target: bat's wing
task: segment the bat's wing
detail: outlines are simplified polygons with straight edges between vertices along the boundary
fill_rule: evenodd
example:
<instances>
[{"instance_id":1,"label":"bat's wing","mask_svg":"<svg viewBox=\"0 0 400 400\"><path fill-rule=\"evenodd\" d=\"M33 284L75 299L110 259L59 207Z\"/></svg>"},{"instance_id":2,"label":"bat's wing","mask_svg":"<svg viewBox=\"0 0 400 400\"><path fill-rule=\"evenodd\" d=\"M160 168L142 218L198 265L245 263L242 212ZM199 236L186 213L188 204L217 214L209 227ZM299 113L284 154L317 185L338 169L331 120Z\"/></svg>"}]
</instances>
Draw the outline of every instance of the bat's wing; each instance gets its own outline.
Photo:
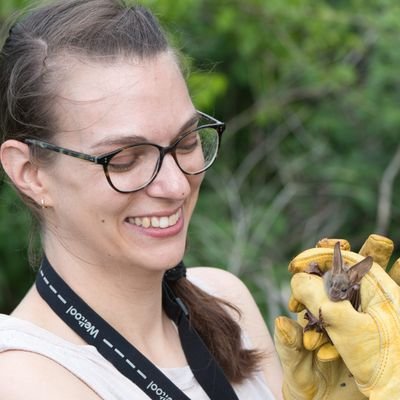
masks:
<instances>
[{"instance_id":1,"label":"bat's wing","mask_svg":"<svg viewBox=\"0 0 400 400\"><path fill-rule=\"evenodd\" d=\"M316 262L311 262L309 265L307 273L313 274L321 277L323 276L323 272L320 268L318 263Z\"/></svg>"},{"instance_id":2,"label":"bat's wing","mask_svg":"<svg viewBox=\"0 0 400 400\"><path fill-rule=\"evenodd\" d=\"M359 284L358 284L350 287L348 291L348 298L352 305L353 305L354 309L358 311L361 303L360 287Z\"/></svg>"}]
</instances>

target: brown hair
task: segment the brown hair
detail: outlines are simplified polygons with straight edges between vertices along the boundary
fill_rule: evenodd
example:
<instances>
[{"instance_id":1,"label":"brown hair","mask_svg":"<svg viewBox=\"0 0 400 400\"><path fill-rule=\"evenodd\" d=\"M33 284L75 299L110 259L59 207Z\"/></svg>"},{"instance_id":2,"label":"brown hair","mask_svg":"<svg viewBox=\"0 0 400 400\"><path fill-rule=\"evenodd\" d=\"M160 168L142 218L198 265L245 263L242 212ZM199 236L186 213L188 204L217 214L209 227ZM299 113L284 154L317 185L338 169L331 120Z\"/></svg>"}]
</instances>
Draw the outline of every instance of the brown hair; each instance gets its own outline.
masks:
<instances>
[{"instance_id":1,"label":"brown hair","mask_svg":"<svg viewBox=\"0 0 400 400\"><path fill-rule=\"evenodd\" d=\"M134 56L142 59L154 57L163 52L171 50L165 35L154 16L146 9L140 6L130 7L118 0L59 0L51 4L40 7L30 12L11 28L0 55L0 126L3 141L10 139L22 140L28 136L50 141L56 131L56 119L52 113L52 101L58 92L56 82L60 80L61 60L72 56L113 61L117 58ZM231 382L237 383L250 376L257 367L261 355L253 350L244 349L241 340L241 329L228 312L227 308L235 309L233 306L204 292L189 282L185 277L172 285L175 292L187 305L190 311L192 324L202 337ZM40 211L32 201L25 197L25 201L34 213L40 218ZM33 157L39 160L45 156L39 150L31 149Z\"/></svg>"}]
</instances>

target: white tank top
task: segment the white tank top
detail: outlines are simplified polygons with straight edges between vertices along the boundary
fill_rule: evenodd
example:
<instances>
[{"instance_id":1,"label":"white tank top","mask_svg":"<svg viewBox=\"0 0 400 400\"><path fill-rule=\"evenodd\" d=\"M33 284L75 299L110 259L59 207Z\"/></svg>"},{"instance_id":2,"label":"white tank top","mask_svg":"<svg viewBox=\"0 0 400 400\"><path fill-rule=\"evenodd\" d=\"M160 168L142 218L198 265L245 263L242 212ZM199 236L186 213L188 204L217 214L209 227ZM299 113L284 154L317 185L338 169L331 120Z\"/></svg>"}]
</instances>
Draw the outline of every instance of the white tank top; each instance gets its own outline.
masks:
<instances>
[{"instance_id":1,"label":"white tank top","mask_svg":"<svg viewBox=\"0 0 400 400\"><path fill-rule=\"evenodd\" d=\"M129 398L139 400L149 400L148 396L133 383L118 371L111 363L104 359L94 346L86 345L77 345L67 341L27 321L0 314L0 352L11 350L19 350L28 351L42 355L58 363L80 379L104 400L125 400ZM160 370L192 400L209 400L209 398L198 384L191 371L189 366L181 368L164 368ZM273 400L274 398L261 373L257 373L251 378L238 385L233 385L234 389L240 400Z\"/></svg>"}]
</instances>

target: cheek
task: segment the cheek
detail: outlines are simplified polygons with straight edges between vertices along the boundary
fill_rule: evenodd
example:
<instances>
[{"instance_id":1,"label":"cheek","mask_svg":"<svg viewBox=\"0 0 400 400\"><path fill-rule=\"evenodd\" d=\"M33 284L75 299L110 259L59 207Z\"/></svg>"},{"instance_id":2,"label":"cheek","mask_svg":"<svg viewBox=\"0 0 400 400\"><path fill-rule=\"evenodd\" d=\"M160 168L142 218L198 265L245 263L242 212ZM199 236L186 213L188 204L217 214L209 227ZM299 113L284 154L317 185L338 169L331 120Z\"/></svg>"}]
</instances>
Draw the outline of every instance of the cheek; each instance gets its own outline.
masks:
<instances>
[{"instance_id":1,"label":"cheek","mask_svg":"<svg viewBox=\"0 0 400 400\"><path fill-rule=\"evenodd\" d=\"M190 176L188 176L188 178L191 190L190 195L187 200L185 209L186 219L188 221L190 220L195 208L199 194L200 187L204 177L204 173L200 175Z\"/></svg>"},{"instance_id":2,"label":"cheek","mask_svg":"<svg viewBox=\"0 0 400 400\"><path fill-rule=\"evenodd\" d=\"M58 163L51 168L47 173L48 178L46 183L49 197L49 202L54 211L52 218L58 226L65 226L69 225L69 229L82 221L82 224L94 224L98 226L109 225L111 213L116 214L124 205L123 198L109 186L101 167L84 163L77 163L72 160L72 163L62 162ZM82 164L80 168L76 168L76 164Z\"/></svg>"},{"instance_id":3,"label":"cheek","mask_svg":"<svg viewBox=\"0 0 400 400\"><path fill-rule=\"evenodd\" d=\"M190 201L195 203L197 200L199 193L200 188L205 174L203 173L198 175L188 176L189 183L191 190Z\"/></svg>"},{"instance_id":4,"label":"cheek","mask_svg":"<svg viewBox=\"0 0 400 400\"><path fill-rule=\"evenodd\" d=\"M200 173L202 174L196 175L188 176L189 183L193 192L198 192L205 176L205 173Z\"/></svg>"},{"instance_id":5,"label":"cheek","mask_svg":"<svg viewBox=\"0 0 400 400\"><path fill-rule=\"evenodd\" d=\"M105 176L102 166L93 164L82 160L72 158L65 155L60 155L59 157L50 168L46 169L47 180L46 184L50 195L52 194L61 201L65 197L72 198L76 197L82 200L78 202L82 203L85 201L93 200L96 195L100 201L102 197L112 194L113 190L110 187Z\"/></svg>"}]
</instances>

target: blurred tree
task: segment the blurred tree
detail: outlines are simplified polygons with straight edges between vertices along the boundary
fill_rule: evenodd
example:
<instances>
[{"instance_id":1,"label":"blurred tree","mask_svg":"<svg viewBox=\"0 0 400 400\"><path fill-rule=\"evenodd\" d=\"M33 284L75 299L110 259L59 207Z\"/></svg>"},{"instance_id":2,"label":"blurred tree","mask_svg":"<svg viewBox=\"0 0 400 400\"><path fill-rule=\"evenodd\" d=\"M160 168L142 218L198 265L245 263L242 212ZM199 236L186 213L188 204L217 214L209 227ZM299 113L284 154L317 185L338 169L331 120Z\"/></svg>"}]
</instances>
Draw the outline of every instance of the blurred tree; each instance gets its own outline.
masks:
<instances>
[{"instance_id":1,"label":"blurred tree","mask_svg":"<svg viewBox=\"0 0 400 400\"><path fill-rule=\"evenodd\" d=\"M171 39L185 56L184 63L190 72L188 80L196 107L227 121L228 127L224 136L219 160L207 176L191 228L187 264L213 265L228 269L243 278L252 290L269 323L285 309L288 287L287 262L298 252L326 236L348 238L356 251L371 232L399 238L400 190L396 182L400 167L400 149L397 138L400 127L398 107L400 96L400 55L397 50L400 30L400 4L395 0L322 0L318 2L310 0L175 0L172 8L170 0L143 0L142 3L151 7L171 33ZM9 310L19 297L26 284L23 275L30 279L22 249L17 258L12 251L24 248L28 219L21 211L15 212L14 198L7 186L2 185L1 230L7 240L0 244L0 292L12 294L0 298L0 310ZM24 2L6 1L1 4L0 15L4 16Z\"/></svg>"},{"instance_id":2,"label":"blurred tree","mask_svg":"<svg viewBox=\"0 0 400 400\"><path fill-rule=\"evenodd\" d=\"M32 3L31 1L27 0L2 0L0 4L0 16L2 19L6 18L10 15L27 6Z\"/></svg>"}]
</instances>

